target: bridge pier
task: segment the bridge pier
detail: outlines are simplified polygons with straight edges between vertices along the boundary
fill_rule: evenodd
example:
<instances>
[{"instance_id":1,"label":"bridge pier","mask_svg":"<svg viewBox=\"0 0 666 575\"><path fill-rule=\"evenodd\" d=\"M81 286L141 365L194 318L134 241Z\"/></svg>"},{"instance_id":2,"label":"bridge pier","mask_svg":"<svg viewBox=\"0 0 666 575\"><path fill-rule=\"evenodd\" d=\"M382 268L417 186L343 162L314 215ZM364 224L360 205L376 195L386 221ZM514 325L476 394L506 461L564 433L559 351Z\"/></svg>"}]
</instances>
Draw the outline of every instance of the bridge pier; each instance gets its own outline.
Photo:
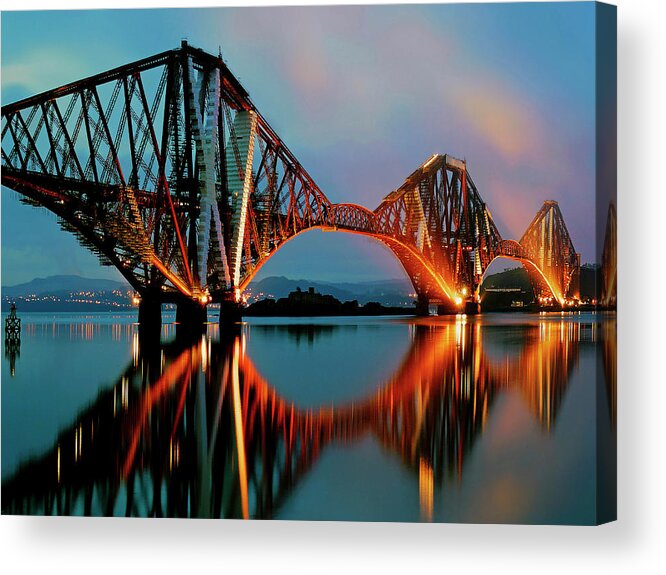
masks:
<instances>
[{"instance_id":1,"label":"bridge pier","mask_svg":"<svg viewBox=\"0 0 666 575\"><path fill-rule=\"evenodd\" d=\"M241 322L242 320L242 305L233 299L228 299L224 298L220 303L220 315L219 320L221 328L224 327L228 327Z\"/></svg>"},{"instance_id":2,"label":"bridge pier","mask_svg":"<svg viewBox=\"0 0 666 575\"><path fill-rule=\"evenodd\" d=\"M139 337L142 343L142 347L150 347L156 345L159 347L162 322L161 313L161 302L155 298L149 298L142 297L138 307Z\"/></svg>"},{"instance_id":3,"label":"bridge pier","mask_svg":"<svg viewBox=\"0 0 666 575\"><path fill-rule=\"evenodd\" d=\"M466 301L464 307L464 313L467 315L476 315L481 313L481 307L479 302L475 301Z\"/></svg>"},{"instance_id":4,"label":"bridge pier","mask_svg":"<svg viewBox=\"0 0 666 575\"><path fill-rule=\"evenodd\" d=\"M447 303L441 304L441 303L437 305L437 316L450 315L457 315L461 311L451 303Z\"/></svg>"},{"instance_id":5,"label":"bridge pier","mask_svg":"<svg viewBox=\"0 0 666 575\"><path fill-rule=\"evenodd\" d=\"M177 303L176 312L176 324L177 337L190 336L199 336L204 332L207 319L207 307L193 300L185 299Z\"/></svg>"},{"instance_id":6,"label":"bridge pier","mask_svg":"<svg viewBox=\"0 0 666 575\"><path fill-rule=\"evenodd\" d=\"M415 312L417 316L429 316L429 301L427 297L419 295L417 300Z\"/></svg>"}]
</instances>

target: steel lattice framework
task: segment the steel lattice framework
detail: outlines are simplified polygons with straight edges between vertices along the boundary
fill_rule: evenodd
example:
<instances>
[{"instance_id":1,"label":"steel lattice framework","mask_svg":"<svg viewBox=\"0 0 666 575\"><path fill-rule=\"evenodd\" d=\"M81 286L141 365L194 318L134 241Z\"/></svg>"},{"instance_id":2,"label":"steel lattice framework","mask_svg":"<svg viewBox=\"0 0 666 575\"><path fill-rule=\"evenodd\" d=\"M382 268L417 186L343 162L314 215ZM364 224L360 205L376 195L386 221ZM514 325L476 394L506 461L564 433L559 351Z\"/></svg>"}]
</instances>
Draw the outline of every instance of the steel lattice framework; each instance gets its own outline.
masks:
<instances>
[{"instance_id":1,"label":"steel lattice framework","mask_svg":"<svg viewBox=\"0 0 666 575\"><path fill-rule=\"evenodd\" d=\"M305 230L320 228L369 235L386 244L403 264L421 299L455 305L477 298L482 276L495 257L510 257L526 264L539 295L553 297L562 304L577 285L578 259L556 202L546 202L519 243L503 240L463 161L445 155L434 155L383 200L374 212L354 204L332 204L251 102L248 94L221 59L186 45L2 107L2 184L18 192L24 202L55 212L63 228L72 232L107 265L116 266L141 297L158 301L237 301L257 271L284 243Z\"/></svg>"},{"instance_id":2,"label":"steel lattice framework","mask_svg":"<svg viewBox=\"0 0 666 575\"><path fill-rule=\"evenodd\" d=\"M387 196L375 211L379 227L388 240L384 240L402 261L418 292L429 299L450 300L458 304L477 290L484 272L494 258L500 255L502 240L489 212L467 171L465 163L449 156L435 155L408 177L402 186Z\"/></svg>"},{"instance_id":3,"label":"steel lattice framework","mask_svg":"<svg viewBox=\"0 0 666 575\"><path fill-rule=\"evenodd\" d=\"M525 251L528 270L539 293L546 298L551 292L556 298L564 297L568 294L579 298L579 285L580 255L576 253L558 204L554 201L546 201L533 220L519 242Z\"/></svg>"}]
</instances>

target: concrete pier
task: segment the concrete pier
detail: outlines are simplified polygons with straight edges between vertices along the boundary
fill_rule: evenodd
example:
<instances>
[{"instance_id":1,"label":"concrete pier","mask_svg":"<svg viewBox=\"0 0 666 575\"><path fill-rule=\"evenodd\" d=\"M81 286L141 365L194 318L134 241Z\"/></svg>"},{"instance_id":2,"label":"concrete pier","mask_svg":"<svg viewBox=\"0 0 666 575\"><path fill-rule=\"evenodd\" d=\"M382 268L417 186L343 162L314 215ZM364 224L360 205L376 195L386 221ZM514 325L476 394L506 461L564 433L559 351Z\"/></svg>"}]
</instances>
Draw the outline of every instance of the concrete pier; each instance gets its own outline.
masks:
<instances>
[{"instance_id":1,"label":"concrete pier","mask_svg":"<svg viewBox=\"0 0 666 575\"><path fill-rule=\"evenodd\" d=\"M177 304L176 321L179 326L187 327L189 329L194 329L203 330L205 324L207 320L207 306L192 300L185 300Z\"/></svg>"},{"instance_id":2,"label":"concrete pier","mask_svg":"<svg viewBox=\"0 0 666 575\"><path fill-rule=\"evenodd\" d=\"M220 316L219 320L221 326L227 326L239 323L242 321L242 306L238 303L232 300L223 300L220 304Z\"/></svg>"},{"instance_id":3,"label":"concrete pier","mask_svg":"<svg viewBox=\"0 0 666 575\"><path fill-rule=\"evenodd\" d=\"M139 336L142 348L159 346L162 323L161 312L161 302L157 299L143 297L140 302L138 310Z\"/></svg>"},{"instance_id":4,"label":"concrete pier","mask_svg":"<svg viewBox=\"0 0 666 575\"><path fill-rule=\"evenodd\" d=\"M437 316L452 315L457 315L461 311L452 304L439 304L437 307Z\"/></svg>"},{"instance_id":5,"label":"concrete pier","mask_svg":"<svg viewBox=\"0 0 666 575\"><path fill-rule=\"evenodd\" d=\"M416 307L416 315L425 317L429 315L429 300L425 297L419 295L417 300Z\"/></svg>"},{"instance_id":6,"label":"concrete pier","mask_svg":"<svg viewBox=\"0 0 666 575\"><path fill-rule=\"evenodd\" d=\"M464 313L467 315L478 315L481 311L481 307L479 302L473 301L466 301L464 308Z\"/></svg>"}]
</instances>

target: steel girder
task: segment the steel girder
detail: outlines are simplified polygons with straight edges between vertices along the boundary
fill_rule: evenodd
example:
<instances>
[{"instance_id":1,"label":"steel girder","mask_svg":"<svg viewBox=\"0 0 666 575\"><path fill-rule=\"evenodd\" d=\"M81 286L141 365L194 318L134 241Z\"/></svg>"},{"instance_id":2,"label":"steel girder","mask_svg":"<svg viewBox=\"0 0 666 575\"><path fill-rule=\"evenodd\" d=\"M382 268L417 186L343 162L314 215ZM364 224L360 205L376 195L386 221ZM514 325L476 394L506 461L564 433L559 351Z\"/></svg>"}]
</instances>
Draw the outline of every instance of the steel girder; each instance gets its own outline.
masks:
<instances>
[{"instance_id":1,"label":"steel girder","mask_svg":"<svg viewBox=\"0 0 666 575\"><path fill-rule=\"evenodd\" d=\"M475 299L484 274L495 257L509 257L525 263L539 296L550 295L561 303L575 291L578 260L557 203L546 202L520 241L503 240L464 163L450 156L434 155L385 198L373 212L354 204L332 204L264 119L223 60L183 43L181 47L2 107L2 184L17 191L26 203L47 208L58 216L63 227L99 256L103 264L116 266L138 293L164 301L237 299L258 270L286 241L313 227L369 235L387 245L402 263L421 298L460 306L464 300Z\"/></svg>"},{"instance_id":2,"label":"steel girder","mask_svg":"<svg viewBox=\"0 0 666 575\"><path fill-rule=\"evenodd\" d=\"M69 228L107 264L116 265L137 291L167 300L184 297L204 300L237 289L262 261L295 232L324 222L330 203L251 102L248 95L220 57L213 56L184 44L178 48L2 107L2 183L18 192L27 203L53 210Z\"/></svg>"},{"instance_id":3,"label":"steel girder","mask_svg":"<svg viewBox=\"0 0 666 575\"><path fill-rule=\"evenodd\" d=\"M401 260L420 294L428 298L454 302L458 305L476 291L486 269L492 260L500 254L502 240L489 211L467 171L465 162L443 155L434 155L406 179L402 186L387 196L375 211L380 238L385 237L391 240L389 245ZM414 248L421 258L404 258L405 247ZM438 282L432 282L432 273L425 273L423 262L438 276Z\"/></svg>"}]
</instances>

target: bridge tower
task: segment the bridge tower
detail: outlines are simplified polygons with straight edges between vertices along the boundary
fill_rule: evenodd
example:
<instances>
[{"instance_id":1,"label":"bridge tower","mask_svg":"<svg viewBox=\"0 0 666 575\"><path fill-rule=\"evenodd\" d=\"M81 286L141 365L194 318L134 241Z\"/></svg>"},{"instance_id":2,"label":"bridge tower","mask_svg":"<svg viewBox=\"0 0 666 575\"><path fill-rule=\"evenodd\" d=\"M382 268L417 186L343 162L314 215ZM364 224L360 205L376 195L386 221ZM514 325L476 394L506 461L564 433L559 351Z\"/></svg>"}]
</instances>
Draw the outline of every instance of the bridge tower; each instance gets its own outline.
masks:
<instances>
[{"instance_id":1,"label":"bridge tower","mask_svg":"<svg viewBox=\"0 0 666 575\"><path fill-rule=\"evenodd\" d=\"M180 47L71 83L2 107L2 184L19 193L22 202L54 212L63 228L75 234L83 245L97 254L103 264L117 267L139 297L140 324L160 325L162 303L176 303L179 324L197 328L206 320L206 306L213 301L222 305L222 319L238 319L242 293L257 269L285 241L303 229L326 224L331 205L263 117L221 57L208 54L183 42Z\"/></svg>"},{"instance_id":2,"label":"bridge tower","mask_svg":"<svg viewBox=\"0 0 666 575\"><path fill-rule=\"evenodd\" d=\"M473 312L478 310L477 288L488 265L499 253L502 239L489 212L468 172L466 162L447 155L435 154L409 176L401 187L389 194L375 211L379 233L378 238L391 248L404 266L416 289L421 307L425 310L430 303L437 305L440 312Z\"/></svg>"},{"instance_id":3,"label":"bridge tower","mask_svg":"<svg viewBox=\"0 0 666 575\"><path fill-rule=\"evenodd\" d=\"M550 305L563 306L572 299L579 299L580 295L579 277L580 273L580 255L575 250L557 201L545 201L518 243L524 251L523 258L534 288L535 295L541 305Z\"/></svg>"}]
</instances>

